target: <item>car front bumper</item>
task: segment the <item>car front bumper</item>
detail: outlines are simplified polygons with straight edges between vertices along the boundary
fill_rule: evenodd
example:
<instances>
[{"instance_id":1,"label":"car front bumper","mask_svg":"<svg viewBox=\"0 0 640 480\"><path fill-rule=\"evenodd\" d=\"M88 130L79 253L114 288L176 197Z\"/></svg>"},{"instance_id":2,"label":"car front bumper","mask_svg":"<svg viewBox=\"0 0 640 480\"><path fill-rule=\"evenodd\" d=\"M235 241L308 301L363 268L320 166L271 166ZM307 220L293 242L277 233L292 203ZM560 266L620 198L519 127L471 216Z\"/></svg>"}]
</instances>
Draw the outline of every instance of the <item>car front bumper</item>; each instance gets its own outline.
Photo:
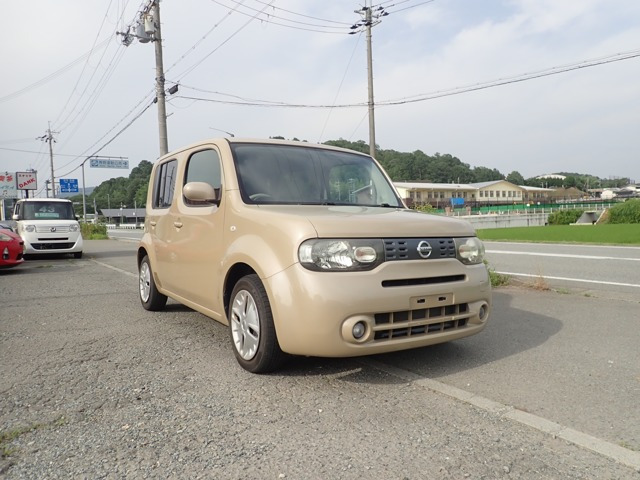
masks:
<instances>
[{"instance_id":1,"label":"car front bumper","mask_svg":"<svg viewBox=\"0 0 640 480\"><path fill-rule=\"evenodd\" d=\"M280 347L287 353L312 356L339 357L355 356L389 352L436 344L472 335L485 328L491 309L491 289L487 269L483 264L466 266L455 259L424 261L387 262L370 272L312 272L297 264L263 281L271 299L271 306ZM364 334L356 339L353 333L356 323Z\"/></svg>"}]
</instances>

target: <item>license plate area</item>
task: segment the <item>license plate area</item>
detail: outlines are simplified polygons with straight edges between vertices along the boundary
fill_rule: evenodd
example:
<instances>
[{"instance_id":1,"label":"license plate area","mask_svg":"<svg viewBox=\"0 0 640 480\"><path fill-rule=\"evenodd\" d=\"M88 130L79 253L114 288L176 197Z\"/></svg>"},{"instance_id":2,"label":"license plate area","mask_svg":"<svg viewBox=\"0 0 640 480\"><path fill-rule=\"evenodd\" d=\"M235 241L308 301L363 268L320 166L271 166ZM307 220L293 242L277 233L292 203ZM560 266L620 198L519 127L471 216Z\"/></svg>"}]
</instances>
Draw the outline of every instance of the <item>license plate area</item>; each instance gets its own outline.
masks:
<instances>
[{"instance_id":1,"label":"license plate area","mask_svg":"<svg viewBox=\"0 0 640 480\"><path fill-rule=\"evenodd\" d=\"M439 307L449 306L454 304L454 297L453 293L445 293L441 294L420 296L410 297L410 309L412 310Z\"/></svg>"}]
</instances>

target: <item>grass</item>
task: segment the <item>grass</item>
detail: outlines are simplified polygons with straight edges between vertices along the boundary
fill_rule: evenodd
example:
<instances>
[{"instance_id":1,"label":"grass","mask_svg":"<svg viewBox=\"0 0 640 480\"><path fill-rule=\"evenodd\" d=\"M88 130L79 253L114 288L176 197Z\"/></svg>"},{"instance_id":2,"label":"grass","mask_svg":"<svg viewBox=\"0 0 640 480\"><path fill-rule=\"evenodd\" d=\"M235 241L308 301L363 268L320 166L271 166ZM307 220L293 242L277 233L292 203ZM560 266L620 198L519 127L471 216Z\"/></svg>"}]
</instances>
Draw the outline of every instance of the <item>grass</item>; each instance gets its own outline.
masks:
<instances>
[{"instance_id":1,"label":"grass","mask_svg":"<svg viewBox=\"0 0 640 480\"><path fill-rule=\"evenodd\" d=\"M490 281L492 287L504 286L509 284L510 276L498 273L493 269L489 267L487 260L484 260L484 263L487 269L489 275Z\"/></svg>"},{"instance_id":2,"label":"grass","mask_svg":"<svg viewBox=\"0 0 640 480\"><path fill-rule=\"evenodd\" d=\"M507 241L569 243L593 244L628 245L640 245L640 224L606 224L602 225L569 225L484 229L477 230L478 237L487 241Z\"/></svg>"},{"instance_id":3,"label":"grass","mask_svg":"<svg viewBox=\"0 0 640 480\"><path fill-rule=\"evenodd\" d=\"M8 431L0 431L0 457L4 458L10 456L16 452L16 449L10 446L11 442L22 435L38 429L47 428L55 428L66 424L66 419L62 416L57 419L49 423L38 423L23 427L21 427Z\"/></svg>"},{"instance_id":4,"label":"grass","mask_svg":"<svg viewBox=\"0 0 640 480\"><path fill-rule=\"evenodd\" d=\"M108 239L106 225L100 224L97 225L85 223L81 223L81 231L83 239L88 240L95 240Z\"/></svg>"}]
</instances>

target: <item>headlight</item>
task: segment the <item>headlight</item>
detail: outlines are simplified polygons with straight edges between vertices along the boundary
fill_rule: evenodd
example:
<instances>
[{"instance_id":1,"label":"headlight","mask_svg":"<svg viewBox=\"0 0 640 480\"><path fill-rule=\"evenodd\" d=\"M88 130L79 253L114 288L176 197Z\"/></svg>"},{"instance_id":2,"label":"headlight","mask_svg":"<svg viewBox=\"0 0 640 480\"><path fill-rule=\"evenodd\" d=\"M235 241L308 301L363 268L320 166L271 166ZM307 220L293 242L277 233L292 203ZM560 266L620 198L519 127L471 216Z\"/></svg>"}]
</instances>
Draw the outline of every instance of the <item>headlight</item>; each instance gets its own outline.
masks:
<instances>
[{"instance_id":1,"label":"headlight","mask_svg":"<svg viewBox=\"0 0 640 480\"><path fill-rule=\"evenodd\" d=\"M74 232L78 231L78 224L72 224L69 226L69 230L72 232Z\"/></svg>"},{"instance_id":2,"label":"headlight","mask_svg":"<svg viewBox=\"0 0 640 480\"><path fill-rule=\"evenodd\" d=\"M5 233L0 233L0 241L3 242L9 242L13 240L13 238L8 235L4 234Z\"/></svg>"},{"instance_id":3,"label":"headlight","mask_svg":"<svg viewBox=\"0 0 640 480\"><path fill-rule=\"evenodd\" d=\"M478 264L483 262L485 251L483 243L476 237L470 237L468 238L455 238L456 250L457 258L463 263L469 265Z\"/></svg>"},{"instance_id":4,"label":"headlight","mask_svg":"<svg viewBox=\"0 0 640 480\"><path fill-rule=\"evenodd\" d=\"M318 271L356 271L371 270L384 261L384 252L382 240L370 239L312 239L304 242L300 245L298 253L300 263L307 269Z\"/></svg>"},{"instance_id":5,"label":"headlight","mask_svg":"<svg viewBox=\"0 0 640 480\"><path fill-rule=\"evenodd\" d=\"M35 230L35 226L33 225L25 225L24 228L25 231L28 232L34 232Z\"/></svg>"}]
</instances>

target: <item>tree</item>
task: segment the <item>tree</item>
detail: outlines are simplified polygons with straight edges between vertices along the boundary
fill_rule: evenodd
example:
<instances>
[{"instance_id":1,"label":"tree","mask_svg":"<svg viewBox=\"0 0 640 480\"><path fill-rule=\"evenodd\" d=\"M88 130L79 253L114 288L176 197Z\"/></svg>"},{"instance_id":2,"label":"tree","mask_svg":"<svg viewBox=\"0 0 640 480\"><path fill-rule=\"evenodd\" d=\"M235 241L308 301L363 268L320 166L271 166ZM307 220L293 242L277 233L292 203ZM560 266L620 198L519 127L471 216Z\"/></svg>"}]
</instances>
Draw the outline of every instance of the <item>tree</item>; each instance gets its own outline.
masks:
<instances>
[{"instance_id":1,"label":"tree","mask_svg":"<svg viewBox=\"0 0 640 480\"><path fill-rule=\"evenodd\" d=\"M516 185L524 185L525 181L522 175L517 171L513 171L505 177L507 181Z\"/></svg>"},{"instance_id":2,"label":"tree","mask_svg":"<svg viewBox=\"0 0 640 480\"><path fill-rule=\"evenodd\" d=\"M481 167L474 167L473 171L472 171L474 179L473 181L477 183L484 182L499 180L504 179L504 175L496 169L488 169L490 168L479 166Z\"/></svg>"}]
</instances>

